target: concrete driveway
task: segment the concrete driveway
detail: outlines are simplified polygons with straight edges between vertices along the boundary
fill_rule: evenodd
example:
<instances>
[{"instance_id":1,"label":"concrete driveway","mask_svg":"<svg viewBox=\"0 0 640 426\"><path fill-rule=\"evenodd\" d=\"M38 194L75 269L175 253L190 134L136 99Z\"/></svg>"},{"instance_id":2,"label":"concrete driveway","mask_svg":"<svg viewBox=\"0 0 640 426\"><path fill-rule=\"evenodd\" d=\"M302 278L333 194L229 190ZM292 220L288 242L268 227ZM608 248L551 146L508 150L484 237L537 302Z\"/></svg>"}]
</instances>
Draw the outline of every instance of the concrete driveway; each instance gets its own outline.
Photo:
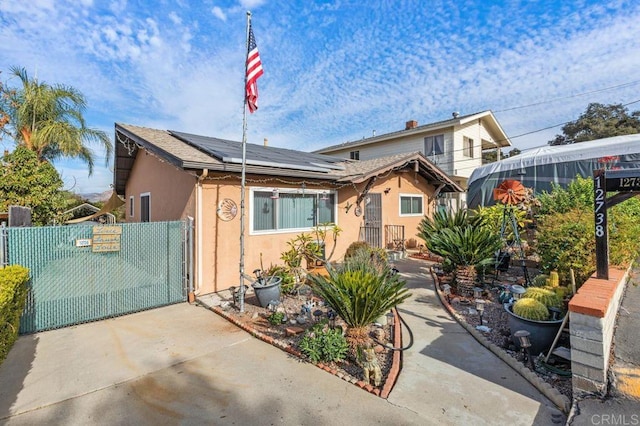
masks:
<instances>
[{"instance_id":1,"label":"concrete driveway","mask_svg":"<svg viewBox=\"0 0 640 426\"><path fill-rule=\"evenodd\" d=\"M282 351L255 339L207 309L184 303L93 323L20 337L0 369L0 424L15 425L77 425L98 424L121 425L210 424L261 425L286 424L313 425L397 424L429 424L428 418L406 408L397 407L315 367L292 358Z\"/></svg>"},{"instance_id":2,"label":"concrete driveway","mask_svg":"<svg viewBox=\"0 0 640 426\"><path fill-rule=\"evenodd\" d=\"M414 346L404 353L403 370L388 400L384 400L254 338L209 310L184 303L117 318L21 337L0 368L0 424L17 425L94 425L222 424L249 425L432 425L548 425L564 419L547 399L503 362L477 342L450 317L435 298L432 280L425 262L408 259L395 264L414 295L399 308L415 336Z\"/></svg>"}]
</instances>

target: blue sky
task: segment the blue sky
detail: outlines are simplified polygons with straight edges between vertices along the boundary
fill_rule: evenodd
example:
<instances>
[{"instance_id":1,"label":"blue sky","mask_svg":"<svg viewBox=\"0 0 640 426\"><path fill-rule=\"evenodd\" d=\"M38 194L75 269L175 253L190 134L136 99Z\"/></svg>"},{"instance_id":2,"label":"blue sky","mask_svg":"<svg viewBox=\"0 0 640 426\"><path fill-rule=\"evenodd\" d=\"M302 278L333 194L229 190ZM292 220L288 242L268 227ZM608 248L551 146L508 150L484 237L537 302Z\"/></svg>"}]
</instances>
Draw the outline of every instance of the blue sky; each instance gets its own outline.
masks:
<instances>
[{"instance_id":1,"label":"blue sky","mask_svg":"<svg viewBox=\"0 0 640 426\"><path fill-rule=\"evenodd\" d=\"M557 127L523 136L517 136L577 118L590 102L625 104L640 100L640 3L636 1L388 1L282 1L264 0L218 1L158 0L132 1L120 0L0 0L0 78L6 82L9 66L21 66L41 81L71 85L88 97L87 119L89 126L105 130L113 139L114 122L241 140L246 10L253 12L253 26L265 73L259 81L259 110L248 117L248 142L260 143L267 137L270 145L310 151L324 146L403 129L406 121L414 118L421 124L450 118L453 110L465 114L491 109L517 149L525 149L544 144L561 130ZM112 181L112 163L106 168L104 153L96 150L96 169L89 179L84 163L60 160L56 164L68 188L80 193L107 191ZM13 149L12 140L0 140L0 149ZM627 106L632 111L640 109L640 102Z\"/></svg>"}]
</instances>

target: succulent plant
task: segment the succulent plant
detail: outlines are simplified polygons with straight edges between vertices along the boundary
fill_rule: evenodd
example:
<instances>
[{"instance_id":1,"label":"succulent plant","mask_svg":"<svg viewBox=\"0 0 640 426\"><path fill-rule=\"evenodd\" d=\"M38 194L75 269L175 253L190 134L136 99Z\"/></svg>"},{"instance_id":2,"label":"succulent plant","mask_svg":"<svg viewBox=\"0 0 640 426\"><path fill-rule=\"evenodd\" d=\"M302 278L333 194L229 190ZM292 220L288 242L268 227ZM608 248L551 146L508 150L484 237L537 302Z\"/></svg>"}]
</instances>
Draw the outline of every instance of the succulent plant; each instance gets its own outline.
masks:
<instances>
[{"instance_id":1,"label":"succulent plant","mask_svg":"<svg viewBox=\"0 0 640 426\"><path fill-rule=\"evenodd\" d=\"M559 275L557 271L552 271L551 273L550 271L548 285L552 287L558 287L559 285Z\"/></svg>"},{"instance_id":2,"label":"succulent plant","mask_svg":"<svg viewBox=\"0 0 640 426\"><path fill-rule=\"evenodd\" d=\"M549 312L546 306L542 303L534 299L530 298L522 298L513 305L513 312L517 315L526 319L537 321L543 321L548 320L549 316Z\"/></svg>"},{"instance_id":3,"label":"succulent plant","mask_svg":"<svg viewBox=\"0 0 640 426\"><path fill-rule=\"evenodd\" d=\"M557 294L560 299L564 299L567 295L569 295L571 290L566 286L559 286L552 289Z\"/></svg>"},{"instance_id":4,"label":"succulent plant","mask_svg":"<svg viewBox=\"0 0 640 426\"><path fill-rule=\"evenodd\" d=\"M548 288L536 287L529 287L523 295L522 298L528 298L533 299L545 305L545 307L562 307L562 298L557 295L554 290Z\"/></svg>"},{"instance_id":5,"label":"succulent plant","mask_svg":"<svg viewBox=\"0 0 640 426\"><path fill-rule=\"evenodd\" d=\"M543 287L547 285L547 281L549 278L549 276L545 274L541 274L539 275L538 275L533 279L532 286L537 287Z\"/></svg>"}]
</instances>

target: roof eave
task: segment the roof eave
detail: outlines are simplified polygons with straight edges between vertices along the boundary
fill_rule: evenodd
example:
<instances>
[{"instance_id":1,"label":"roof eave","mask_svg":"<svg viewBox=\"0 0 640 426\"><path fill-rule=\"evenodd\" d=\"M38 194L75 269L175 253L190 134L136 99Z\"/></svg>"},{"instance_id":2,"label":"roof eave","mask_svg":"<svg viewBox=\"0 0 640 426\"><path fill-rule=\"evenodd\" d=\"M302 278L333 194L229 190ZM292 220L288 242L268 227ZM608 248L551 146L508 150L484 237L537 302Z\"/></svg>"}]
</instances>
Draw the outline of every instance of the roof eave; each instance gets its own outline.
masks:
<instances>
[{"instance_id":1,"label":"roof eave","mask_svg":"<svg viewBox=\"0 0 640 426\"><path fill-rule=\"evenodd\" d=\"M412 153L382 167L377 168L366 173L355 176L346 176L338 181L349 181L358 184L393 170L396 169L403 169L411 167L411 163L418 161L419 167L418 174L424 177L427 181L445 185L441 192L464 192L464 189L457 184L452 180L441 170L420 153Z\"/></svg>"}]
</instances>

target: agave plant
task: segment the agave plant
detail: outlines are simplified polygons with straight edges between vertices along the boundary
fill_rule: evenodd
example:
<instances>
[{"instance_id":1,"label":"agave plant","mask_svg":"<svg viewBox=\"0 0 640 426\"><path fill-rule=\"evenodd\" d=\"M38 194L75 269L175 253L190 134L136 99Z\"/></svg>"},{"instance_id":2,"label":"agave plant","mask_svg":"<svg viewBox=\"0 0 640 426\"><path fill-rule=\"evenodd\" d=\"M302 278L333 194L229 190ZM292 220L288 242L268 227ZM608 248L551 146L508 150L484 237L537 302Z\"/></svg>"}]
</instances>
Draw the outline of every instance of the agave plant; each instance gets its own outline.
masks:
<instances>
[{"instance_id":1,"label":"agave plant","mask_svg":"<svg viewBox=\"0 0 640 426\"><path fill-rule=\"evenodd\" d=\"M431 237L430 244L430 250L444 258L445 262L455 269L455 283L460 294L471 296L475 285L477 274L477 268L493 265L495 252L501 248L501 236L494 234L479 222L478 223L444 229Z\"/></svg>"},{"instance_id":2,"label":"agave plant","mask_svg":"<svg viewBox=\"0 0 640 426\"><path fill-rule=\"evenodd\" d=\"M357 360L361 349L372 346L372 341L368 334L368 326L391 309L404 301L410 294L406 288L406 282L392 272L388 265L373 262L370 256L354 256L337 268L328 268L328 276L311 274L309 278L315 293L324 299L326 304L330 306L343 320L347 324L346 336L350 349L350 355Z\"/></svg>"}]
</instances>

